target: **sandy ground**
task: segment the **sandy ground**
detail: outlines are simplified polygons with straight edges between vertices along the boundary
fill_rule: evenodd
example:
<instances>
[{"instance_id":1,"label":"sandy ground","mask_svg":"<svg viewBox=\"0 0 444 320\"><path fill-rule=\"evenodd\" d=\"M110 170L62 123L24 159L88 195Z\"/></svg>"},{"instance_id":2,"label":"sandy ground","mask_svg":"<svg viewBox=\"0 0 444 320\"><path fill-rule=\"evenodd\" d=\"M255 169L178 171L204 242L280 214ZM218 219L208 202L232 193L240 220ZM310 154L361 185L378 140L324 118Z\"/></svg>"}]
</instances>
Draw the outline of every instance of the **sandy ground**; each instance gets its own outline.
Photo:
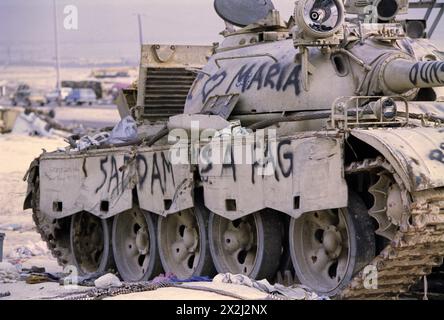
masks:
<instances>
[{"instance_id":1,"label":"sandy ground","mask_svg":"<svg viewBox=\"0 0 444 320\"><path fill-rule=\"evenodd\" d=\"M26 193L27 185L23 180L23 178L31 161L42 152L42 148L49 151L67 145L61 138L38 138L7 135L0 135L0 203L1 207L0 212L0 225L9 224L20 224L20 230L16 231L6 231L6 239L4 245L4 255L9 255L13 249L19 245L25 245L29 243L36 243L40 241L39 235L35 232L30 211L23 211L23 201Z\"/></svg>"},{"instance_id":2,"label":"sandy ground","mask_svg":"<svg viewBox=\"0 0 444 320\"><path fill-rule=\"evenodd\" d=\"M4 261L10 260L16 249L21 247L36 248L41 248L45 249L46 245L41 240L40 235L36 232L32 219L32 214L30 210L23 211L23 202L26 192L27 184L22 180L31 161L42 152L42 147L48 151L67 145L61 138L40 138L9 135L0 135L0 221L0 225L18 224L19 230L15 231L10 231L0 230L0 232L5 233L6 237L4 243ZM0 284L0 292L10 291L12 299L30 299L37 296L42 295L46 288L49 288L48 292L43 295L54 295L54 290L60 290L58 284L27 285L23 282L15 284ZM45 267L48 272L58 272L62 271L53 258L49 256L49 251L45 251L39 250L39 255L19 262L23 268L29 268L33 266Z\"/></svg>"}]
</instances>

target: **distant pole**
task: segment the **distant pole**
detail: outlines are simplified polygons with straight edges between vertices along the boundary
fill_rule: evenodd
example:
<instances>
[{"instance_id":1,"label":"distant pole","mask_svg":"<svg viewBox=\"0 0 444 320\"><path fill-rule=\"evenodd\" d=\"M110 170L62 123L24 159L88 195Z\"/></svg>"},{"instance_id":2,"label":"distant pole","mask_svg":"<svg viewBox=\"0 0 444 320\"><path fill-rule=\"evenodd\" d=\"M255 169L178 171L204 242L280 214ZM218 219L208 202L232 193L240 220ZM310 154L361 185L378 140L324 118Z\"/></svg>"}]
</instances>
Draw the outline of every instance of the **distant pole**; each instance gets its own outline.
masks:
<instances>
[{"instance_id":1,"label":"distant pole","mask_svg":"<svg viewBox=\"0 0 444 320\"><path fill-rule=\"evenodd\" d=\"M7 50L7 66L11 64L11 49L10 45L8 45Z\"/></svg>"},{"instance_id":2,"label":"distant pole","mask_svg":"<svg viewBox=\"0 0 444 320\"><path fill-rule=\"evenodd\" d=\"M143 34L142 23L142 19L141 14L137 14L138 20L139 36L139 40L141 48L143 44Z\"/></svg>"},{"instance_id":3,"label":"distant pole","mask_svg":"<svg viewBox=\"0 0 444 320\"><path fill-rule=\"evenodd\" d=\"M56 70L56 89L58 93L58 96L57 101L60 107L61 103L61 93L60 72L60 65L59 54L58 33L57 10L56 4L56 0L53 0L53 5L54 25L54 32L55 50Z\"/></svg>"}]
</instances>

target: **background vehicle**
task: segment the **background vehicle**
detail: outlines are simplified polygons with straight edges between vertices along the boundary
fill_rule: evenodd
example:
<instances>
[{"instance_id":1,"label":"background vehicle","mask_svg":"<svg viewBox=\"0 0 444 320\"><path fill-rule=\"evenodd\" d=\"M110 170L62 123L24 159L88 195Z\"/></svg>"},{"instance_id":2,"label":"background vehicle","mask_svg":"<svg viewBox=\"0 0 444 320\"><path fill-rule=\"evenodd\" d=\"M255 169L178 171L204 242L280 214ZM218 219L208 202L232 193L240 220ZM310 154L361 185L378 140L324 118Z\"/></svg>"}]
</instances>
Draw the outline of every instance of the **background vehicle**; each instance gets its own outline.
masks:
<instances>
[{"instance_id":1,"label":"background vehicle","mask_svg":"<svg viewBox=\"0 0 444 320\"><path fill-rule=\"evenodd\" d=\"M45 95L46 98L48 103L57 102L58 97L59 99L59 94L57 90L55 90L50 92ZM61 92L60 97L62 101L66 101L66 99L72 91L72 88L61 88Z\"/></svg>"},{"instance_id":2,"label":"background vehicle","mask_svg":"<svg viewBox=\"0 0 444 320\"><path fill-rule=\"evenodd\" d=\"M73 89L70 94L66 97L65 101L68 105L73 104L81 105L86 104L92 105L92 104L96 102L97 98L95 92L91 89Z\"/></svg>"},{"instance_id":3,"label":"background vehicle","mask_svg":"<svg viewBox=\"0 0 444 320\"><path fill-rule=\"evenodd\" d=\"M25 84L20 84L11 97L11 102L13 106L21 105L24 106L31 106L35 105L39 106L43 106L47 104L47 100L43 93L36 91L31 90L29 86Z\"/></svg>"}]
</instances>

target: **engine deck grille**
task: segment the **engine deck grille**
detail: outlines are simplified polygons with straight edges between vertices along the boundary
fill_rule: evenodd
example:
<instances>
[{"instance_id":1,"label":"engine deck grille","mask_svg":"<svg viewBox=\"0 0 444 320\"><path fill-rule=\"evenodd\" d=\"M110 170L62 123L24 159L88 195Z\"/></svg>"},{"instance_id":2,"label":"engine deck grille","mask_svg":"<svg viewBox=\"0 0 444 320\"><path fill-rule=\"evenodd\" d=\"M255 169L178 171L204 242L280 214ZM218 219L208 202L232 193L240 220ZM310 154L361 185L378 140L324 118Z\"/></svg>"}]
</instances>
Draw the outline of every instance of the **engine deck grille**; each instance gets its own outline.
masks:
<instances>
[{"instance_id":1,"label":"engine deck grille","mask_svg":"<svg viewBox=\"0 0 444 320\"><path fill-rule=\"evenodd\" d=\"M147 68L147 71L145 83L145 90L143 110L144 117L159 119L168 117L183 113L184 108L188 93L196 77L195 73L188 71L183 68Z\"/></svg>"}]
</instances>

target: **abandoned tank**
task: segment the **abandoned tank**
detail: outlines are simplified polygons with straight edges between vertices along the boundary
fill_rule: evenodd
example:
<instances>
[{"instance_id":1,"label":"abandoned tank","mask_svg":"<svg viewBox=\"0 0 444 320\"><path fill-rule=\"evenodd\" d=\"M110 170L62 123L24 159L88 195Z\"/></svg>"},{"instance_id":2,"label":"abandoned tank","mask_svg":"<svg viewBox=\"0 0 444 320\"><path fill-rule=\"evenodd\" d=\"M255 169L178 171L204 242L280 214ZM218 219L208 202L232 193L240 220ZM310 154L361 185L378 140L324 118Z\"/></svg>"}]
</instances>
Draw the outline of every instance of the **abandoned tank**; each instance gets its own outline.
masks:
<instances>
[{"instance_id":1,"label":"abandoned tank","mask_svg":"<svg viewBox=\"0 0 444 320\"><path fill-rule=\"evenodd\" d=\"M279 280L293 273L295 280L321 294L345 299L396 298L441 265L444 252L444 55L425 36L421 24L407 24L399 19L408 12L409 4L406 0L370 0L365 3L355 0L298 0L290 21L284 23L271 1L215 0L215 10L225 21L224 42L210 46L143 45L137 88L126 90L118 107L122 118L132 116L137 122L138 138L130 143L106 144L78 151L74 143L64 151L45 152L32 163L28 173L28 191L24 208L32 208L38 230L61 265L74 267L81 275L114 270L126 282L148 281L162 271L174 273L179 279L223 273L244 274L255 279Z\"/></svg>"}]
</instances>

